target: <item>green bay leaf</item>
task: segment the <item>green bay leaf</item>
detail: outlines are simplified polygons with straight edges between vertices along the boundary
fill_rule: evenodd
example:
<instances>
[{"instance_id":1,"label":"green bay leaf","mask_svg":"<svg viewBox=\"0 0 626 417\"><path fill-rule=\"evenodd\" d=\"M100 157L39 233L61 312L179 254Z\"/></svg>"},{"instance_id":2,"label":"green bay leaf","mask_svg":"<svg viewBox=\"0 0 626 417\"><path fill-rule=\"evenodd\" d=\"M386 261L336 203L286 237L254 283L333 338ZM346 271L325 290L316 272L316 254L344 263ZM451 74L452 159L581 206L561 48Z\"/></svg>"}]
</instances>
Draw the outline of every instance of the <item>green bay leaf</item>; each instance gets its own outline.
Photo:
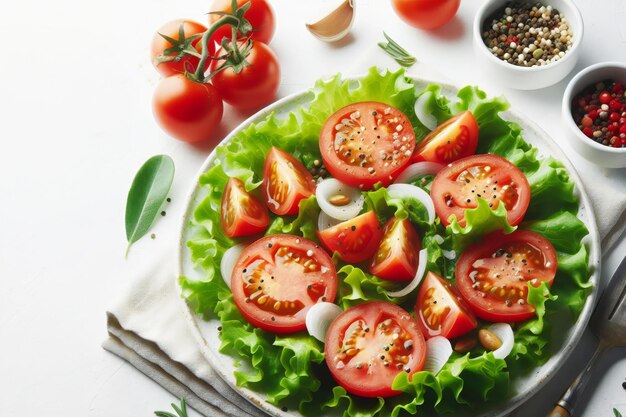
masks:
<instances>
[{"instance_id":1,"label":"green bay leaf","mask_svg":"<svg viewBox=\"0 0 626 417\"><path fill-rule=\"evenodd\" d=\"M170 189L173 179L175 170L173 161L168 155L156 155L147 160L136 174L128 194L126 206L125 219L126 236L128 241L127 254L131 245L145 235L151 227L156 219Z\"/></svg>"}]
</instances>

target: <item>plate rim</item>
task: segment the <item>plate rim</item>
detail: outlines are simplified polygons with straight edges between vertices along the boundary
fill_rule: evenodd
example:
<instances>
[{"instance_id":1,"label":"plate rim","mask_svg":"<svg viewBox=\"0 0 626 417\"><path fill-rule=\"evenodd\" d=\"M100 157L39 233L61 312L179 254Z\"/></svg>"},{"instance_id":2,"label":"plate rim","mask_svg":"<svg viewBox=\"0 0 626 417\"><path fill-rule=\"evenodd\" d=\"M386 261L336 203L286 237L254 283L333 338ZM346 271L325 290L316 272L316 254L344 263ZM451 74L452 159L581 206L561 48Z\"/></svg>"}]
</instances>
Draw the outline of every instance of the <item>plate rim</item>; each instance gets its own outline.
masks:
<instances>
[{"instance_id":1,"label":"plate rim","mask_svg":"<svg viewBox=\"0 0 626 417\"><path fill-rule=\"evenodd\" d=\"M564 340L561 349L551 356L546 363L534 369L536 371L550 365L549 372L523 393L516 393L504 402L496 403L485 409L481 417L503 417L540 391L554 376L564 364L582 337L596 304L601 286L601 242L593 206L577 171L565 153L551 136L531 119L517 109L510 109L502 113L507 121L524 122L524 132L529 127L535 131L542 144L548 146L549 154L563 164L574 183L574 190L579 199L579 211L586 211L590 216L584 223L590 233L583 239L588 241L588 266L591 271L589 281L593 283L592 289L585 302L584 306L572 328L569 337ZM261 109L247 118L238 125L211 151L194 177L194 181L185 199L185 209L181 217L178 240L176 261L177 265L176 286L179 296L182 292L178 280L184 273L184 254L187 249L185 235L189 222L192 218L195 207L193 203L201 188L198 183L198 178L207 171L216 158L216 149L232 140L239 133L253 123L258 123L278 109L311 95L314 87L310 87L288 95ZM188 326L203 356L218 375L237 393L265 413L277 417L298 417L302 415L296 410L284 411L280 408L267 402L265 394L243 387L237 386L233 375L225 373L219 365L219 359L210 347L203 335L197 321L198 317L191 310L186 300L181 295L179 299ZM412 79L414 83L437 84L446 89L457 92L461 89L448 81L430 78L422 78L406 72L404 76ZM349 76L341 75L341 79L350 82L357 81L365 77L365 73ZM324 81L331 79L332 77L323 77Z\"/></svg>"}]
</instances>

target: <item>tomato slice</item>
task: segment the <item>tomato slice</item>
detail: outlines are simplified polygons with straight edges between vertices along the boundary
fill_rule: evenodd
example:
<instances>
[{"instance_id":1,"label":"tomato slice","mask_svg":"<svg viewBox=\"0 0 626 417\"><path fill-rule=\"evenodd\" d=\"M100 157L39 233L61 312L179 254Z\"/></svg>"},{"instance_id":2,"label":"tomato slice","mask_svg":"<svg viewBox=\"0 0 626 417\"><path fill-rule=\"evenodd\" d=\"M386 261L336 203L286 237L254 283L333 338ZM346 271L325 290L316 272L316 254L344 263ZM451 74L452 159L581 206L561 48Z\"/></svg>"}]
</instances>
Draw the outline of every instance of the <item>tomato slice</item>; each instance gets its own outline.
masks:
<instances>
[{"instance_id":1,"label":"tomato slice","mask_svg":"<svg viewBox=\"0 0 626 417\"><path fill-rule=\"evenodd\" d=\"M447 164L454 161L474 154L478 144L478 136L479 130L478 125L473 115L470 111L465 111L449 119L440 125L423 139L418 144L413 154L412 162L429 161L443 164Z\"/></svg>"},{"instance_id":2,"label":"tomato slice","mask_svg":"<svg viewBox=\"0 0 626 417\"><path fill-rule=\"evenodd\" d=\"M401 393L391 388L394 378L401 372L412 374L421 370L424 364L426 355L426 347L424 338L415 319L399 306L386 302L371 302L352 307L341 314L332 322L327 332L325 343L325 358L329 369L335 380L350 393L364 397L388 397Z\"/></svg>"},{"instance_id":3,"label":"tomato slice","mask_svg":"<svg viewBox=\"0 0 626 417\"><path fill-rule=\"evenodd\" d=\"M543 282L552 285L557 269L557 257L555 249L547 239L530 231L519 230L507 235L499 231L486 236L482 243L471 246L459 257L455 272L457 285L460 293L477 316L486 320L496 322L516 322L532 318L535 314L534 306L527 304L528 282L536 288Z\"/></svg>"},{"instance_id":4,"label":"tomato slice","mask_svg":"<svg viewBox=\"0 0 626 417\"><path fill-rule=\"evenodd\" d=\"M266 207L253 196L245 190L245 187L242 181L234 177L229 179L222 197L221 208L221 225L226 234L231 238L243 236L251 236L263 233L268 227L270 220Z\"/></svg>"},{"instance_id":5,"label":"tomato slice","mask_svg":"<svg viewBox=\"0 0 626 417\"><path fill-rule=\"evenodd\" d=\"M487 201L490 207L494 209L502 202L508 212L507 219L511 225L516 225L521 222L527 210L530 200L530 189L527 178L517 167L507 160L496 155L479 154L467 157L451 163L437 174L432 184L430 193L436 212L444 226L450 224L450 216L455 215L461 227L466 225L464 214L465 210L477 207L477 199L481 198Z\"/></svg>"},{"instance_id":6,"label":"tomato slice","mask_svg":"<svg viewBox=\"0 0 626 417\"><path fill-rule=\"evenodd\" d=\"M316 185L311 175L304 166L304 165L288 153L276 147L272 147L265 161L262 188L265 198L266 204L272 212L278 215L288 215L297 214L299 209L298 205L301 200L307 198L315 193Z\"/></svg>"},{"instance_id":7,"label":"tomato slice","mask_svg":"<svg viewBox=\"0 0 626 417\"><path fill-rule=\"evenodd\" d=\"M364 261L373 256L377 249L382 238L383 234L379 221L374 211L370 211L354 218L318 232L318 236L323 245L332 253L338 252L340 258L347 262L356 263Z\"/></svg>"},{"instance_id":8,"label":"tomato slice","mask_svg":"<svg viewBox=\"0 0 626 417\"><path fill-rule=\"evenodd\" d=\"M464 335L477 327L477 320L472 312L453 286L439 276L432 272L428 272L420 288L415 309L419 324L426 338L441 336L451 339Z\"/></svg>"},{"instance_id":9,"label":"tomato slice","mask_svg":"<svg viewBox=\"0 0 626 417\"><path fill-rule=\"evenodd\" d=\"M384 228L382 241L373 258L370 268L371 273L383 279L398 281L403 281L412 280L417 272L418 264L418 253L421 248L421 242L419 237L409 219L399 220L393 216L387 223Z\"/></svg>"},{"instance_id":10,"label":"tomato slice","mask_svg":"<svg viewBox=\"0 0 626 417\"><path fill-rule=\"evenodd\" d=\"M232 291L235 303L244 318L253 325L272 332L283 334L304 330L306 313L311 306L318 302L334 302L338 283L335 267L329 255L315 243L303 238L291 235L272 235L259 239L244 250L234 267L231 282Z\"/></svg>"},{"instance_id":11,"label":"tomato slice","mask_svg":"<svg viewBox=\"0 0 626 417\"><path fill-rule=\"evenodd\" d=\"M386 104L377 102L362 102L349 105L338 110L327 119L320 136L320 151L326 168L331 175L347 185L368 189L380 181L385 186L390 184L409 162L415 146L415 138L412 126L406 115L399 110Z\"/></svg>"}]
</instances>

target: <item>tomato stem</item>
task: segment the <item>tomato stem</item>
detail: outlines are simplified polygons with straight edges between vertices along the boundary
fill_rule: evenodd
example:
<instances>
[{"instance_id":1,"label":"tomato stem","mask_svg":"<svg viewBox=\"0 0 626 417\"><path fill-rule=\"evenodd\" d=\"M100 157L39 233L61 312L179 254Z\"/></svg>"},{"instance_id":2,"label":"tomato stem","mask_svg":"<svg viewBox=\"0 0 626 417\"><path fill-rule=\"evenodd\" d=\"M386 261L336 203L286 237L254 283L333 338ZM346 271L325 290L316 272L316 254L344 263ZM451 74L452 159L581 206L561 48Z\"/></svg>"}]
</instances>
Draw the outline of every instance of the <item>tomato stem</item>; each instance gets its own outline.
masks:
<instances>
[{"instance_id":1,"label":"tomato stem","mask_svg":"<svg viewBox=\"0 0 626 417\"><path fill-rule=\"evenodd\" d=\"M217 29L225 25L231 25L236 29L240 23L240 19L231 14L225 14L213 24L212 24L208 30L203 33L201 41L202 49L202 55L193 78L195 81L204 82L204 69L207 61L210 57L208 43Z\"/></svg>"},{"instance_id":2,"label":"tomato stem","mask_svg":"<svg viewBox=\"0 0 626 417\"><path fill-rule=\"evenodd\" d=\"M241 49L238 45L238 34L245 35L253 29L249 21L245 19L244 15L251 5L250 1L239 7L237 5L237 0L232 0L232 9L231 13L215 12L221 15L220 19L212 24L208 30L203 33L201 41L202 49L202 54L197 68L195 74L188 76L195 81L200 82L208 82L212 77L216 73L228 67L233 67L238 68L245 65L245 59L250 49L250 39L247 45ZM207 60L211 59L209 51L208 44L216 30L225 25L231 25L231 37L232 47L227 49L227 53L224 58L225 62L215 71L204 78L204 70ZM227 43L222 43L223 47Z\"/></svg>"}]
</instances>

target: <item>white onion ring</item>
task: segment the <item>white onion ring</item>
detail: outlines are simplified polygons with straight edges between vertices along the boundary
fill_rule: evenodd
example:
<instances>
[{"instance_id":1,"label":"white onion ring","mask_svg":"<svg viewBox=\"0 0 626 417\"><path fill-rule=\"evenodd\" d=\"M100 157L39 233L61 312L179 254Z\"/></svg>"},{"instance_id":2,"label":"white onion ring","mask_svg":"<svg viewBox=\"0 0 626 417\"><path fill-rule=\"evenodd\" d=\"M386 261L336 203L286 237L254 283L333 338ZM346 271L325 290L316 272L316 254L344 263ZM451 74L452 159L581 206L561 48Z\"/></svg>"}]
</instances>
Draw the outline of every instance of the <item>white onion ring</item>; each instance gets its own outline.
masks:
<instances>
[{"instance_id":1,"label":"white onion ring","mask_svg":"<svg viewBox=\"0 0 626 417\"><path fill-rule=\"evenodd\" d=\"M446 338L442 336L436 336L426 340L427 350L427 354L423 370L425 371L429 371L436 375L444 366L452 354L453 350L450 341Z\"/></svg>"},{"instance_id":2,"label":"white onion ring","mask_svg":"<svg viewBox=\"0 0 626 417\"><path fill-rule=\"evenodd\" d=\"M397 184L392 184L386 189L391 197L400 199L409 197L417 199L426 208L429 218L429 223L433 224L435 217L435 211L433 201L428 193L419 187L408 184L403 184L395 183Z\"/></svg>"},{"instance_id":3,"label":"white onion ring","mask_svg":"<svg viewBox=\"0 0 626 417\"><path fill-rule=\"evenodd\" d=\"M243 243L240 243L232 247L227 250L222 257L220 264L220 272L226 285L231 289L231 284L232 274L234 267L237 262L243 251L248 245Z\"/></svg>"},{"instance_id":4,"label":"white onion ring","mask_svg":"<svg viewBox=\"0 0 626 417\"><path fill-rule=\"evenodd\" d=\"M433 238L437 244L438 243L440 245L444 243L444 239L441 235L435 234Z\"/></svg>"},{"instance_id":5,"label":"white onion ring","mask_svg":"<svg viewBox=\"0 0 626 417\"><path fill-rule=\"evenodd\" d=\"M388 296L395 298L403 297L409 294L414 290L415 290L421 281L426 270L427 258L427 249L421 249L418 255L418 268L415 275L413 279L407 286L400 290L393 292L387 292Z\"/></svg>"},{"instance_id":6,"label":"white onion ring","mask_svg":"<svg viewBox=\"0 0 626 417\"><path fill-rule=\"evenodd\" d=\"M324 211L320 211L320 213L318 217L318 230L321 231L327 229L336 225L342 222L341 220L335 219L327 215Z\"/></svg>"},{"instance_id":7,"label":"white onion ring","mask_svg":"<svg viewBox=\"0 0 626 417\"><path fill-rule=\"evenodd\" d=\"M333 218L344 221L352 219L358 215L362 208L364 203L364 198L359 189L351 187L333 178L328 178L317 184L316 193L317 202L321 210ZM338 194L344 194L352 200L347 205L339 206L332 204L329 200L331 197Z\"/></svg>"},{"instance_id":8,"label":"white onion ring","mask_svg":"<svg viewBox=\"0 0 626 417\"><path fill-rule=\"evenodd\" d=\"M505 359L509 355L513 348L514 344L514 334L511 326L507 323L496 323L489 326L488 330L495 334L500 340L503 344L499 348L492 352L494 356L498 359Z\"/></svg>"},{"instance_id":9,"label":"white onion ring","mask_svg":"<svg viewBox=\"0 0 626 417\"><path fill-rule=\"evenodd\" d=\"M414 107L415 113L420 122L431 131L435 129L438 125L437 120L431 113L427 112L426 107L427 103L432 95L432 92L429 91L424 93L417 99Z\"/></svg>"},{"instance_id":10,"label":"white onion ring","mask_svg":"<svg viewBox=\"0 0 626 417\"><path fill-rule=\"evenodd\" d=\"M444 257L449 260L452 260L456 258L456 252L453 250L443 250L442 252Z\"/></svg>"},{"instance_id":11,"label":"white onion ring","mask_svg":"<svg viewBox=\"0 0 626 417\"><path fill-rule=\"evenodd\" d=\"M320 302L313 305L308 311L305 318L306 327L309 334L324 343L326 333L330 325L343 310L335 304L327 302Z\"/></svg>"},{"instance_id":12,"label":"white onion ring","mask_svg":"<svg viewBox=\"0 0 626 417\"><path fill-rule=\"evenodd\" d=\"M422 161L410 165L404 170L402 172L395 181L395 183L408 183L412 182L415 178L426 175L436 175L440 170L444 168L444 165L439 163L426 161Z\"/></svg>"}]
</instances>

